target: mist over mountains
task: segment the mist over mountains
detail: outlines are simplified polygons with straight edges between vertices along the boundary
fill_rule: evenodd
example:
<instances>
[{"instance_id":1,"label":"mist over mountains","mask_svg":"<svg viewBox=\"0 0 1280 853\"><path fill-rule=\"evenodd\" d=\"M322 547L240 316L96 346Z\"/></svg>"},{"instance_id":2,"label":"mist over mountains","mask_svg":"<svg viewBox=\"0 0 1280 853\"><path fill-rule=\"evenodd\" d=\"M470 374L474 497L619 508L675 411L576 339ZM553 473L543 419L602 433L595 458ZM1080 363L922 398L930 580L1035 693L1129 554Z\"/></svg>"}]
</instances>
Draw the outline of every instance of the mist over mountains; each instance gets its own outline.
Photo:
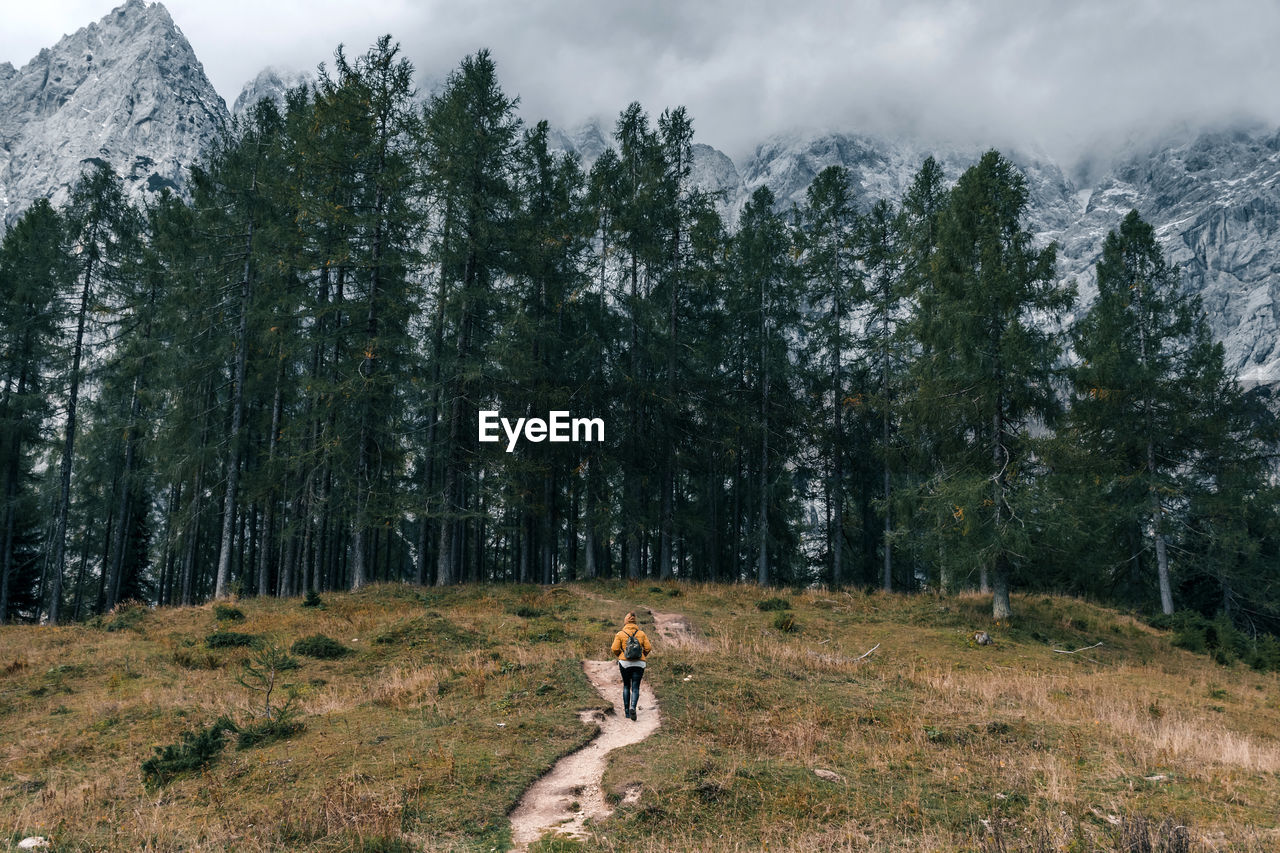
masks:
<instances>
[{"instance_id":1,"label":"mist over mountains","mask_svg":"<svg viewBox=\"0 0 1280 853\"><path fill-rule=\"evenodd\" d=\"M1280 321L1276 307L1280 263L1280 131L1243 125L1189 132L1115 153L1100 151L1068 165L1033 151L1003 150L1026 174L1032 201L1029 224L1039 241L1059 243L1059 276L1077 279L1086 302L1092 294L1092 270L1106 233L1133 207L1154 226L1169 258L1182 267L1186 284L1201 295L1214 335L1225 344L1228 364L1246 380L1270 382L1280 379ZM281 98L286 88L307 81L311 75L269 68L247 83L231 110L214 90L189 43L162 4L133 0L44 50L20 69L0 62L0 217L8 225L37 197L60 203L84 166L99 159L111 164L125 179L134 197L185 187L186 169L231 119L261 97ZM938 145L904 137L862 135L851 132L799 132L771 136L738 162L711 146L695 144L695 182L720 194L722 210L731 221L757 186L769 185L784 208L800 202L810 181L827 165L846 165L865 206L879 198L897 199L926 155L936 156L952 179L980 157L981 148ZM611 142L608 121L555 131L555 145L591 163ZM666 105L647 104L654 113Z\"/></svg>"}]
</instances>

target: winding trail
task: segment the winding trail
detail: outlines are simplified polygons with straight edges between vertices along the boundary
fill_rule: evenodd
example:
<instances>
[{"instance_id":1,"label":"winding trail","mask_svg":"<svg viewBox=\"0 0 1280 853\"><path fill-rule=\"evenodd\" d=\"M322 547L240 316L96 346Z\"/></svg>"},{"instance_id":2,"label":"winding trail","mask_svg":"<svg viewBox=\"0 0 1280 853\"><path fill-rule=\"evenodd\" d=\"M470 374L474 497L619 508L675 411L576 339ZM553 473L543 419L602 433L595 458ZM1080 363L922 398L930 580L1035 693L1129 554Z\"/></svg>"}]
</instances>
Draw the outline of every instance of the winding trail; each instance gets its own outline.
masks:
<instances>
[{"instance_id":1,"label":"winding trail","mask_svg":"<svg viewBox=\"0 0 1280 853\"><path fill-rule=\"evenodd\" d=\"M582 664L590 683L614 706L609 712L582 711L583 723L599 725L599 734L585 746L559 760L550 771L529 788L509 816L512 827L513 850L521 853L550 829L571 837L582 838L587 835L585 824L588 819L599 820L611 815L612 809L604 800L602 782L608 753L617 748L640 742L660 727L661 717L656 697L648 680L642 680L636 722L626 719L621 702L621 682L616 660L587 660ZM694 631L682 614L652 612L659 646L705 648L707 644ZM639 784L628 787L623 802L636 802L640 793Z\"/></svg>"},{"instance_id":2,"label":"winding trail","mask_svg":"<svg viewBox=\"0 0 1280 853\"><path fill-rule=\"evenodd\" d=\"M624 717L621 701L621 682L616 661L584 660L584 669L589 680L601 695L613 702L611 712L583 711L582 716L584 723L600 725L600 732L588 745L560 759L549 773L530 786L511 815L513 850L524 851L546 831L554 828L560 833L580 839L586 835L585 820L606 818L612 810L604 800L601 784L608 752L644 740L660 726L660 715L654 693L648 682L642 680L636 722ZM629 797L638 797L638 788L628 792Z\"/></svg>"}]
</instances>

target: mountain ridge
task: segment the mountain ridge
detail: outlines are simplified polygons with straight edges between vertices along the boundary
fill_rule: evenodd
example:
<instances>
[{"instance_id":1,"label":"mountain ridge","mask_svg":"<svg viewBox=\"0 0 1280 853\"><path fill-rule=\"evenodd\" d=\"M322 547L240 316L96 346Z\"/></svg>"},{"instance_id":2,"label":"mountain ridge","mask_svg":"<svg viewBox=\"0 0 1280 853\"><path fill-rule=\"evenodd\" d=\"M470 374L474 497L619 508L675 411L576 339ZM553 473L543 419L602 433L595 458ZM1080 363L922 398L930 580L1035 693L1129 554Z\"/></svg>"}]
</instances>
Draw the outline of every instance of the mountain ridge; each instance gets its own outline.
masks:
<instances>
[{"instance_id":1,"label":"mountain ridge","mask_svg":"<svg viewBox=\"0 0 1280 853\"><path fill-rule=\"evenodd\" d=\"M162 4L131 0L41 51L19 70L6 62L0 69L4 86L0 91L0 221L9 224L36 198L47 197L56 205L64 202L85 164L98 158L114 166L134 197L166 187L180 191L186 184L186 169L230 119L224 102L211 86L193 49Z\"/></svg>"}]
</instances>

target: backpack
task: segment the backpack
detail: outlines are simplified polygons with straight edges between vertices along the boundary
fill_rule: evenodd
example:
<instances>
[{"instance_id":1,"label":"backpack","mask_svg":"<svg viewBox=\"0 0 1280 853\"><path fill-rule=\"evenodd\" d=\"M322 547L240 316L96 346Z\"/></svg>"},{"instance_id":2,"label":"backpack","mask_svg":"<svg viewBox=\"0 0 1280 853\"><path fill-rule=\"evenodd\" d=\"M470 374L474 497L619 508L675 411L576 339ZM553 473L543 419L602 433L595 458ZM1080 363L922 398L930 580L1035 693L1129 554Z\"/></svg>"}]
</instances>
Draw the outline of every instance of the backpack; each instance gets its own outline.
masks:
<instances>
[{"instance_id":1,"label":"backpack","mask_svg":"<svg viewBox=\"0 0 1280 853\"><path fill-rule=\"evenodd\" d=\"M624 658L629 661L633 661L640 660L643 655L643 649L641 644L637 639L639 628L637 627L636 631L628 635L623 651Z\"/></svg>"}]
</instances>

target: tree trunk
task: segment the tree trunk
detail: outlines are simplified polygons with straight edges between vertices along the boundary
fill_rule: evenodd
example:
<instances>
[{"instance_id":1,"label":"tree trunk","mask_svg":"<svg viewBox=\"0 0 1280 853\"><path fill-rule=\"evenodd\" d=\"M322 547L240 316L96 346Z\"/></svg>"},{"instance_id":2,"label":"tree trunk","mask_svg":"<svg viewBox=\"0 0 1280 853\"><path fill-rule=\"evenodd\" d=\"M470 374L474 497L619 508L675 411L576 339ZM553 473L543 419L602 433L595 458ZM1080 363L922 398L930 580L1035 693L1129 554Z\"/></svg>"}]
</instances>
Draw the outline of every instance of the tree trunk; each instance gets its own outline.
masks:
<instances>
[{"instance_id":1,"label":"tree trunk","mask_svg":"<svg viewBox=\"0 0 1280 853\"><path fill-rule=\"evenodd\" d=\"M54 541L55 551L51 568L52 578L52 588L48 613L49 624L55 625L59 623L65 555L66 534L70 497L70 485L77 424L77 408L81 378L80 373L88 305L91 294L93 263L91 259L86 265L77 317L77 328L72 357L72 366L66 414L66 421L60 469L60 486L58 512Z\"/></svg>"},{"instance_id":2,"label":"tree trunk","mask_svg":"<svg viewBox=\"0 0 1280 853\"><path fill-rule=\"evenodd\" d=\"M757 583L762 587L769 584L769 572L767 547L768 533L768 464L769 460L768 439L768 404L769 382L767 370L763 377L763 388L761 414L761 464L759 478L759 511Z\"/></svg>"},{"instance_id":3,"label":"tree trunk","mask_svg":"<svg viewBox=\"0 0 1280 853\"><path fill-rule=\"evenodd\" d=\"M1007 555L1002 552L996 558L994 570L993 611L993 618L997 621L1006 622L1012 617L1010 601L1010 567Z\"/></svg>"},{"instance_id":4,"label":"tree trunk","mask_svg":"<svg viewBox=\"0 0 1280 853\"><path fill-rule=\"evenodd\" d=\"M121 476L121 492L117 512L120 523L117 529L111 564L111 571L105 610L109 611L117 604L123 580L125 554L128 542L132 475L135 466L137 441L136 434L140 415L139 380L136 376L131 391L131 397L129 405L129 423L126 428L124 469Z\"/></svg>"},{"instance_id":5,"label":"tree trunk","mask_svg":"<svg viewBox=\"0 0 1280 853\"><path fill-rule=\"evenodd\" d=\"M887 592L892 590L892 551L891 544L892 522L891 499L890 444L891 421L890 412L890 390L888 344L889 306L884 307L885 315L884 344L882 348L882 404L883 408L882 423L883 483L884 514L883 527L883 588Z\"/></svg>"},{"instance_id":6,"label":"tree trunk","mask_svg":"<svg viewBox=\"0 0 1280 853\"><path fill-rule=\"evenodd\" d=\"M227 479L223 507L223 519L214 597L220 599L229 595L232 549L238 493L241 443L244 415L244 386L247 370L248 324L249 307L252 294L252 253L254 230L254 222L251 217L248 223L241 283L239 321L237 330L235 372L232 389L232 418L228 443ZM249 192L256 193L256 173Z\"/></svg>"},{"instance_id":7,"label":"tree trunk","mask_svg":"<svg viewBox=\"0 0 1280 853\"><path fill-rule=\"evenodd\" d=\"M1167 615L1174 613L1174 604L1172 594L1168 559L1162 521L1163 510L1155 484L1151 482L1149 486L1150 514L1150 524L1156 552L1159 589L1161 601L1162 612ZM1148 440L1147 445L1147 461L1149 476L1153 476L1155 468L1154 441Z\"/></svg>"},{"instance_id":8,"label":"tree trunk","mask_svg":"<svg viewBox=\"0 0 1280 853\"><path fill-rule=\"evenodd\" d=\"M1001 524L1004 488L1004 467L1003 422L1002 397L997 395L996 409L993 419L993 444L992 451L993 473L993 535L997 543L994 563L993 618L998 621L1008 620L1012 616L1009 597L1010 571L1008 556L1001 541Z\"/></svg>"},{"instance_id":9,"label":"tree trunk","mask_svg":"<svg viewBox=\"0 0 1280 853\"><path fill-rule=\"evenodd\" d=\"M2 552L0 559L0 625L8 622L10 588L10 580L13 564L14 537L15 533L17 488L21 473L21 445L18 437L19 428L15 423L8 438L8 462L5 480L4 529ZM20 398L25 395L27 374L25 359L19 371L17 393ZM12 371L6 376L4 412L7 420L9 416L9 395Z\"/></svg>"}]
</instances>

